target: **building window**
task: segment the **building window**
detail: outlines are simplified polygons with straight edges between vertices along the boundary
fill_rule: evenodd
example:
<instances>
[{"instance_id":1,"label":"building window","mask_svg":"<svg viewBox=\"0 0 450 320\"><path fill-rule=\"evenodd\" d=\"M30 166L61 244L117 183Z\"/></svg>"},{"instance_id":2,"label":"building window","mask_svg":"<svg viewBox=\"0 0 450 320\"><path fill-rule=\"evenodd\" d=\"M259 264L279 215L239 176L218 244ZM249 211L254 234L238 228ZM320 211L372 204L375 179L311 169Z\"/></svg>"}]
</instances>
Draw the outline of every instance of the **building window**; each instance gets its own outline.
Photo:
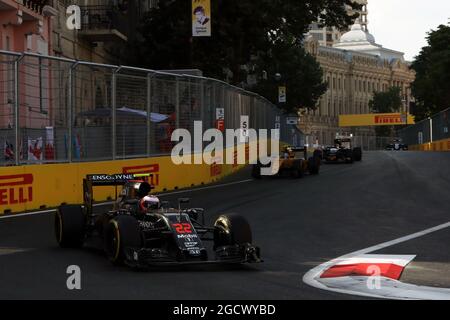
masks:
<instances>
[{"instance_id":1,"label":"building window","mask_svg":"<svg viewBox=\"0 0 450 320\"><path fill-rule=\"evenodd\" d=\"M33 36L31 35L27 35L25 36L26 38L26 50L28 51L32 51L32 42Z\"/></svg>"},{"instance_id":2,"label":"building window","mask_svg":"<svg viewBox=\"0 0 450 320\"><path fill-rule=\"evenodd\" d=\"M324 37L322 33L312 33L312 37L313 35L314 40L319 41L323 41L324 39Z\"/></svg>"}]
</instances>

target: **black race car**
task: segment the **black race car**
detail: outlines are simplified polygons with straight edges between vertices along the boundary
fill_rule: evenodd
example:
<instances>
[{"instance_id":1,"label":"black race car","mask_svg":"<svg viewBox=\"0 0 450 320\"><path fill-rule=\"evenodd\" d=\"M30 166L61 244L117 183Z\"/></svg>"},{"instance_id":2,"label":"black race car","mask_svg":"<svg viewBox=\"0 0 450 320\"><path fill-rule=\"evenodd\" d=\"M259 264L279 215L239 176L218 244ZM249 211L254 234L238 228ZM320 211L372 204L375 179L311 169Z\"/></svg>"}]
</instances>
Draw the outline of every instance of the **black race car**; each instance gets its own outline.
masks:
<instances>
[{"instance_id":1,"label":"black race car","mask_svg":"<svg viewBox=\"0 0 450 320\"><path fill-rule=\"evenodd\" d=\"M360 147L352 148L352 138L339 138L334 140L334 146L330 146L325 148L323 152L323 160L328 163L333 162L339 162L352 163L355 161L362 161L362 150Z\"/></svg>"},{"instance_id":2,"label":"black race car","mask_svg":"<svg viewBox=\"0 0 450 320\"><path fill-rule=\"evenodd\" d=\"M402 144L402 140L396 139L391 143L387 145L386 145L385 149L389 151L408 151L409 149L408 145L403 143Z\"/></svg>"},{"instance_id":3,"label":"black race car","mask_svg":"<svg viewBox=\"0 0 450 320\"><path fill-rule=\"evenodd\" d=\"M84 205L63 205L58 208L55 217L55 232L57 241L61 247L81 247L85 244L101 245L112 264L124 264L134 267L144 267L156 265L217 263L233 263L238 264L260 262L260 249L252 244L252 233L249 223L241 216L234 214L220 216L212 227L205 226L205 213L203 209L195 208L183 209L182 206L189 202L189 199L179 199L178 208L171 208L167 202L160 202L157 197L149 195L153 187L146 181L150 175L119 174L115 175L88 175L83 182ZM113 210L93 212L93 188L97 186L116 186L116 202ZM204 241L212 241L215 257L212 261L203 243ZM117 196L117 186L124 186L119 198Z\"/></svg>"}]
</instances>

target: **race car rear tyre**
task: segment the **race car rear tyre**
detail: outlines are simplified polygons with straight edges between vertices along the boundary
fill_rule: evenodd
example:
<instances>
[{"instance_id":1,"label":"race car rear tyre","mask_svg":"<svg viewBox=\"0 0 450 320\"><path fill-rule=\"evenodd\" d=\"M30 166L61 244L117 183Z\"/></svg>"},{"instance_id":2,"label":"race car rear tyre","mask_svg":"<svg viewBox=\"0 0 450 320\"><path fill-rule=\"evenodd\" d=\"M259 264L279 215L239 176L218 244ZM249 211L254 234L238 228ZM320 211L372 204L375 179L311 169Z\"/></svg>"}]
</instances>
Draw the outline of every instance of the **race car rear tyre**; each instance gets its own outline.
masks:
<instances>
[{"instance_id":1,"label":"race car rear tyre","mask_svg":"<svg viewBox=\"0 0 450 320\"><path fill-rule=\"evenodd\" d=\"M239 215L235 214L230 214L228 215L223 215L218 218L214 226L214 250L220 247L237 245L250 244L252 243L252 234L250 226L247 220L243 217Z\"/></svg>"},{"instance_id":2,"label":"race car rear tyre","mask_svg":"<svg viewBox=\"0 0 450 320\"><path fill-rule=\"evenodd\" d=\"M85 218L82 206L76 205L65 205L59 207L56 212L55 217L54 226L56 239L60 247L67 248L78 248L82 246L85 238Z\"/></svg>"},{"instance_id":3,"label":"race car rear tyre","mask_svg":"<svg viewBox=\"0 0 450 320\"><path fill-rule=\"evenodd\" d=\"M302 178L304 173L303 170L303 166L302 161L295 161L290 171L291 175L292 178L297 179Z\"/></svg>"},{"instance_id":4,"label":"race car rear tyre","mask_svg":"<svg viewBox=\"0 0 450 320\"><path fill-rule=\"evenodd\" d=\"M310 174L315 175L319 174L320 168L321 159L317 157L310 157L308 160L308 169L310 173Z\"/></svg>"},{"instance_id":5,"label":"race car rear tyre","mask_svg":"<svg viewBox=\"0 0 450 320\"><path fill-rule=\"evenodd\" d=\"M140 248L142 244L139 222L134 218L130 216L118 216L109 222L104 232L105 252L109 260L116 265L123 265L126 259L125 248Z\"/></svg>"},{"instance_id":6,"label":"race car rear tyre","mask_svg":"<svg viewBox=\"0 0 450 320\"><path fill-rule=\"evenodd\" d=\"M357 161L362 161L362 149L359 147L355 148L354 148L353 152L354 160Z\"/></svg>"},{"instance_id":7,"label":"race car rear tyre","mask_svg":"<svg viewBox=\"0 0 450 320\"><path fill-rule=\"evenodd\" d=\"M251 174L254 179L260 179L262 178L261 173L261 166L258 162L258 164L252 166L252 174Z\"/></svg>"}]
</instances>

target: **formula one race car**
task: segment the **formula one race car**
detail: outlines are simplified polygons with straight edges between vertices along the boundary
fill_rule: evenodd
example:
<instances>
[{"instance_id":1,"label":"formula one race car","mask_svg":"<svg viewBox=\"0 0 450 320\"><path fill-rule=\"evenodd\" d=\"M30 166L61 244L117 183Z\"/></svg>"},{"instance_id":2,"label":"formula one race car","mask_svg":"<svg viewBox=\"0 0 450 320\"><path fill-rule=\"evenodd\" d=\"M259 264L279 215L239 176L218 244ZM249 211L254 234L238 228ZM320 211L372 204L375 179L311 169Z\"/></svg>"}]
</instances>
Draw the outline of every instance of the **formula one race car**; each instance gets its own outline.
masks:
<instances>
[{"instance_id":1,"label":"formula one race car","mask_svg":"<svg viewBox=\"0 0 450 320\"><path fill-rule=\"evenodd\" d=\"M403 144L401 139L394 139L392 143L388 144L385 149L389 151L408 151L409 149L408 145L404 144Z\"/></svg>"},{"instance_id":2,"label":"formula one race car","mask_svg":"<svg viewBox=\"0 0 450 320\"><path fill-rule=\"evenodd\" d=\"M103 248L110 261L114 264L124 264L134 267L146 267L155 265L219 263L231 263L236 264L260 262L260 249L252 245L252 233L248 222L241 216L235 214L219 216L213 227L205 227L205 213L203 209L195 208L183 209L182 205L188 203L189 199L179 199L178 209L170 208L168 202L162 202L155 196L149 194L153 187L145 180L152 175L118 174L114 175L88 175L83 182L84 205L63 205L58 208L55 217L55 232L57 241L61 247L81 247L85 244L95 244ZM113 210L93 211L93 186L116 186L116 202ZM212 241L215 260L210 260L207 250L203 244L204 241ZM124 186L118 198L117 196L118 186Z\"/></svg>"},{"instance_id":3,"label":"formula one race car","mask_svg":"<svg viewBox=\"0 0 450 320\"><path fill-rule=\"evenodd\" d=\"M278 170L272 175L285 176L290 176L294 178L299 178L303 177L306 172L312 175L318 175L320 171L321 159L316 153L311 157L308 158L308 152L306 147L292 147L288 146L284 148L284 149L280 157ZM252 167L252 177L256 179L262 179L261 168L266 168L271 167L271 164L266 165L262 165L260 161Z\"/></svg>"},{"instance_id":4,"label":"formula one race car","mask_svg":"<svg viewBox=\"0 0 450 320\"><path fill-rule=\"evenodd\" d=\"M334 162L339 162L352 163L355 161L362 161L362 150L360 147L352 148L352 137L342 137L342 138L338 138L334 140L334 145L326 148L323 153L323 158L327 163Z\"/></svg>"}]
</instances>

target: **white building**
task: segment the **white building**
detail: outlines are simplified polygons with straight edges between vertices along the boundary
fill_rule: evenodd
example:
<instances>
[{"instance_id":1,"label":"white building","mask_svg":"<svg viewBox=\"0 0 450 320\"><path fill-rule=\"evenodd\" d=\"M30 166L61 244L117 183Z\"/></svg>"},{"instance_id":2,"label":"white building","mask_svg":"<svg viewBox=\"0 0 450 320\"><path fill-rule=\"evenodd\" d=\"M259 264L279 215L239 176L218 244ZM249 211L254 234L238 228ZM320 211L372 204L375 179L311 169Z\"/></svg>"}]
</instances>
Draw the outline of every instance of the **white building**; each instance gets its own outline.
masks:
<instances>
[{"instance_id":1,"label":"white building","mask_svg":"<svg viewBox=\"0 0 450 320\"><path fill-rule=\"evenodd\" d=\"M305 41L305 49L318 60L324 72L324 79L328 84L328 90L321 98L315 111L303 110L300 119L300 129L310 138L309 143L330 144L338 132L345 131L351 131L356 135L366 138L373 136L375 132L373 128L339 128L338 123L339 115L352 114L366 114L372 112L369 107L369 103L373 96L374 92L383 92L394 86L401 88L404 105L402 112L405 112L412 98L410 87L415 78L415 72L409 69L409 64L404 60L404 53L385 48L381 45L376 43L373 35L363 29L362 25L357 21L348 32L342 35L339 41L331 47L320 45L319 41L310 35Z\"/></svg>"},{"instance_id":2,"label":"white building","mask_svg":"<svg viewBox=\"0 0 450 320\"><path fill-rule=\"evenodd\" d=\"M337 43L340 39L342 32L345 32L349 30L340 30L334 27L320 27L320 23L316 22L310 25L310 30L306 36L306 37L311 36L322 46L332 46ZM359 12L359 21L364 31L368 31L368 11L367 7L368 3L368 0L354 0L358 3L363 5L362 9L356 11L349 8L348 9L349 16Z\"/></svg>"}]
</instances>

